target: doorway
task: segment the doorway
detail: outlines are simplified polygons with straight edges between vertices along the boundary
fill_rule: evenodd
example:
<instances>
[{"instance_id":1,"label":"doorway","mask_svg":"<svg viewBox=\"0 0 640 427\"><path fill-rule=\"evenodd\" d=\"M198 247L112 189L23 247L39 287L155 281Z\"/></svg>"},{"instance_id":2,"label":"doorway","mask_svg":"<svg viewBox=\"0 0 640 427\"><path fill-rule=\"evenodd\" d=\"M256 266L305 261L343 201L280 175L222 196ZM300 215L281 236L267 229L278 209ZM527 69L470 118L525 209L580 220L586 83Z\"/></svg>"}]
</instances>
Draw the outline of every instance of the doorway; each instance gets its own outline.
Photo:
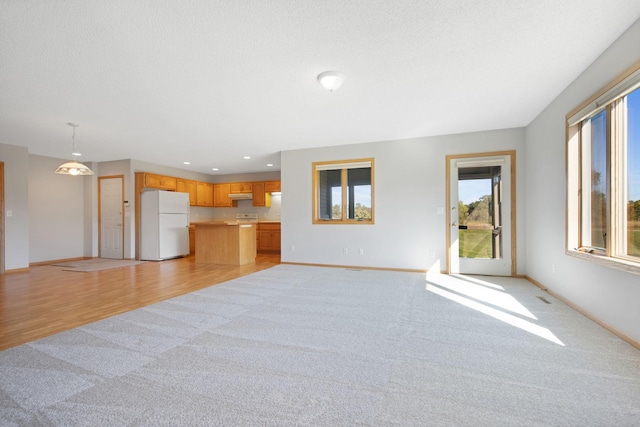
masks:
<instances>
[{"instance_id":1,"label":"doorway","mask_svg":"<svg viewBox=\"0 0 640 427\"><path fill-rule=\"evenodd\" d=\"M99 257L103 258L120 259L124 259L124 248L123 244L124 236L123 218L124 202L123 196L124 176L116 176L112 177L98 177L99 197Z\"/></svg>"},{"instance_id":2,"label":"doorway","mask_svg":"<svg viewBox=\"0 0 640 427\"><path fill-rule=\"evenodd\" d=\"M515 206L515 151L495 153L488 153L454 156L447 156L447 203L448 207L447 242L447 271L451 274L474 274L504 276L515 276L515 216L513 206Z\"/></svg>"}]
</instances>

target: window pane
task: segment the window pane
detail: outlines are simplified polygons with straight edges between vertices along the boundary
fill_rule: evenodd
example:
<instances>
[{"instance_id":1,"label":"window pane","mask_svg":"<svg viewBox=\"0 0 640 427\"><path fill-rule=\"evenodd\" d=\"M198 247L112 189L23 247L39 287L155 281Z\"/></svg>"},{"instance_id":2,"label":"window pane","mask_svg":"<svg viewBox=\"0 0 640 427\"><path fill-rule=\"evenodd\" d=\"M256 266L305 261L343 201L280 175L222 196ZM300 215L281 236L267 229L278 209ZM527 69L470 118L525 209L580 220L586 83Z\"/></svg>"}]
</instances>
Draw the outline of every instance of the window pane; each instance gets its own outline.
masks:
<instances>
[{"instance_id":1,"label":"window pane","mask_svg":"<svg viewBox=\"0 0 640 427\"><path fill-rule=\"evenodd\" d=\"M607 206L609 197L608 193L607 172L607 153L606 134L607 130L606 119L606 109L591 119L591 214L591 246L599 248L606 248L607 224Z\"/></svg>"},{"instance_id":2,"label":"window pane","mask_svg":"<svg viewBox=\"0 0 640 427\"><path fill-rule=\"evenodd\" d=\"M640 257L640 89L638 89L627 96L627 109L628 113L627 122L628 125L626 158L627 166L627 224L627 255Z\"/></svg>"},{"instance_id":3,"label":"window pane","mask_svg":"<svg viewBox=\"0 0 640 427\"><path fill-rule=\"evenodd\" d=\"M332 219L342 219L342 195L341 170L322 170L318 172L318 218L327 220Z\"/></svg>"},{"instance_id":4,"label":"window pane","mask_svg":"<svg viewBox=\"0 0 640 427\"><path fill-rule=\"evenodd\" d=\"M372 219L371 210L371 168L355 168L347 170L347 210L349 219L366 220Z\"/></svg>"},{"instance_id":5,"label":"window pane","mask_svg":"<svg viewBox=\"0 0 640 427\"><path fill-rule=\"evenodd\" d=\"M492 251L492 231L493 227L492 210L492 182L491 178L473 179L464 178L458 180L459 201L458 205L459 239L459 257L468 258L493 258ZM459 175L463 175L465 170L469 170L471 175L476 168L459 168Z\"/></svg>"}]
</instances>

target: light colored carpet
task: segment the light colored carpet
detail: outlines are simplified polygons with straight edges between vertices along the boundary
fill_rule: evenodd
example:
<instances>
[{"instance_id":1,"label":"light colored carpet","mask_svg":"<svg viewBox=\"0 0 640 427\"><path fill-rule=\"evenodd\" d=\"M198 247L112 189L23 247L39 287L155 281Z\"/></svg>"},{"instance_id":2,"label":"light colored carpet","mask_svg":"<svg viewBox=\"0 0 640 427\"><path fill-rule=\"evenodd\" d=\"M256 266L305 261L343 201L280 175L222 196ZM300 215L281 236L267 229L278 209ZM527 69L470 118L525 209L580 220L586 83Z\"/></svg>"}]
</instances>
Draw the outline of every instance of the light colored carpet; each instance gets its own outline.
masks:
<instances>
[{"instance_id":1,"label":"light colored carpet","mask_svg":"<svg viewBox=\"0 0 640 427\"><path fill-rule=\"evenodd\" d=\"M640 352L523 279L438 276L410 273L282 265L20 346L0 352L0 425L279 426L445 426L610 426L640 425Z\"/></svg>"},{"instance_id":2,"label":"light colored carpet","mask_svg":"<svg viewBox=\"0 0 640 427\"><path fill-rule=\"evenodd\" d=\"M57 263L50 265L64 267L63 270L67 271L86 272L91 272L117 268L132 266L146 262L144 261L128 260L120 259L94 258L89 259L65 262Z\"/></svg>"}]
</instances>

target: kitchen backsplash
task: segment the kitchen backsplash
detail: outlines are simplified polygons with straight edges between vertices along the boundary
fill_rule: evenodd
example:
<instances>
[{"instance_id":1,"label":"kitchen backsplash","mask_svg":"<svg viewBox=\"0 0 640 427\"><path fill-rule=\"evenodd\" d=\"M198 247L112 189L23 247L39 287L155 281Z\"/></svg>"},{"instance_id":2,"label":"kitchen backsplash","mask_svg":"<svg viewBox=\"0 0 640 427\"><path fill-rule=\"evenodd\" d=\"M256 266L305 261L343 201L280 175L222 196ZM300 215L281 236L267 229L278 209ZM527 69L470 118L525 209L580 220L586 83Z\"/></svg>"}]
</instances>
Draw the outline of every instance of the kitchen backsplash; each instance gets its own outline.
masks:
<instances>
[{"instance_id":1,"label":"kitchen backsplash","mask_svg":"<svg viewBox=\"0 0 640 427\"><path fill-rule=\"evenodd\" d=\"M259 220L266 221L279 221L281 212L281 195L272 195L271 202L271 207L256 207L252 206L252 200L238 200L238 207L230 208L215 208L191 206L190 211L190 221L195 222L208 220L231 219L235 219L237 213L259 213Z\"/></svg>"}]
</instances>

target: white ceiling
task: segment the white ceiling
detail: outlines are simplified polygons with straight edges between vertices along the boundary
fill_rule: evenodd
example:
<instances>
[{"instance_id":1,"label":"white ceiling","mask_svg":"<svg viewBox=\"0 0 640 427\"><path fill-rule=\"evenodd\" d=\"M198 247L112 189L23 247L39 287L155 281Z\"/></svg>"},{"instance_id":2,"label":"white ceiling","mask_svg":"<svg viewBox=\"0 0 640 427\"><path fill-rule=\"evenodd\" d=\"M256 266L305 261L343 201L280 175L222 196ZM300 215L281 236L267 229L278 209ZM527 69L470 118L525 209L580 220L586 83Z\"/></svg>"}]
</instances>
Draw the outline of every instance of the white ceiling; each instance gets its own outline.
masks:
<instances>
[{"instance_id":1,"label":"white ceiling","mask_svg":"<svg viewBox=\"0 0 640 427\"><path fill-rule=\"evenodd\" d=\"M70 157L72 129L65 123L79 123L75 139L84 161L104 161L130 158L207 173L218 166L219 174L279 170L279 151L286 150L525 126L640 16L639 0L311 0L1 0L0 5L0 143L27 146L32 154L63 158ZM334 69L347 75L343 86L335 92L325 91L316 81L317 74Z\"/></svg>"}]
</instances>

